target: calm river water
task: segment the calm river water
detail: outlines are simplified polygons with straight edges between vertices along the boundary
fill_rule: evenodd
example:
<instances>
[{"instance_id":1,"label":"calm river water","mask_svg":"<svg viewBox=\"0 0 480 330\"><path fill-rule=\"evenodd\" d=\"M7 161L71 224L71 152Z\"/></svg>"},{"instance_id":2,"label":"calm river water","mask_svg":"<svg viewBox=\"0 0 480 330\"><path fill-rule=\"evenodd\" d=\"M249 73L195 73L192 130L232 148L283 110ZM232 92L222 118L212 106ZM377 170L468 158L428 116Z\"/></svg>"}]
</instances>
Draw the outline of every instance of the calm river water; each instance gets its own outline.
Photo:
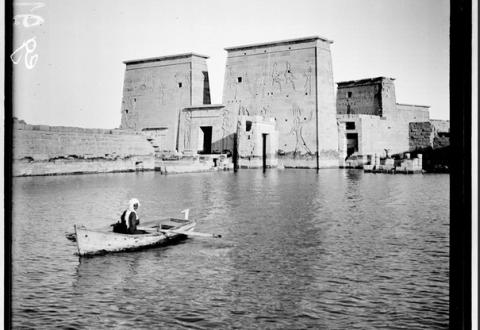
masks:
<instances>
[{"instance_id":1,"label":"calm river water","mask_svg":"<svg viewBox=\"0 0 480 330\"><path fill-rule=\"evenodd\" d=\"M365 174L361 170L328 170L292 170L276 171L242 170L235 174L231 172L186 174L165 176L152 172L140 173L20 178L14 178L13 239L13 324L15 328L30 328L209 329L395 329L448 328L449 226L449 175L395 175ZM65 233L72 232L75 223L97 228L115 222L131 197L140 199L139 217L145 221L171 216L182 217L181 210L190 208L190 217L198 220L197 231L222 234L222 239L190 238L176 245L129 253L121 253L82 259L75 255L76 245L65 238Z\"/></svg>"}]
</instances>

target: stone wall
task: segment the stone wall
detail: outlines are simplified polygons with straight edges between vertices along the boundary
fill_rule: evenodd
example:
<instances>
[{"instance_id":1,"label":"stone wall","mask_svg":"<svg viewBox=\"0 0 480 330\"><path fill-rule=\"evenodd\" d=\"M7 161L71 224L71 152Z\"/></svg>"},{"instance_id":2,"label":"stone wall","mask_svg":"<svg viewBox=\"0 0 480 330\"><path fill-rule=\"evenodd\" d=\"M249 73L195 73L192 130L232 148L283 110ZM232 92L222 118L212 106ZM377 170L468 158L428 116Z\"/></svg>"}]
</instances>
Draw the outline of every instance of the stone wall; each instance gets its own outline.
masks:
<instances>
[{"instance_id":1,"label":"stone wall","mask_svg":"<svg viewBox=\"0 0 480 330\"><path fill-rule=\"evenodd\" d=\"M290 153L291 154L280 154L278 157L278 167L291 168L303 169L310 168L317 168L317 160L316 155L312 155L306 154L302 155ZM338 151L323 151L319 153L318 160L318 168L338 168L339 166Z\"/></svg>"},{"instance_id":2,"label":"stone wall","mask_svg":"<svg viewBox=\"0 0 480 330\"><path fill-rule=\"evenodd\" d=\"M426 122L410 123L410 151L421 149L430 148L436 149L448 147L450 145L449 136L449 121L433 120Z\"/></svg>"},{"instance_id":3,"label":"stone wall","mask_svg":"<svg viewBox=\"0 0 480 330\"><path fill-rule=\"evenodd\" d=\"M401 121L408 122L424 122L430 120L429 113L429 106L414 105L406 104L401 104L397 103L396 105L397 109L395 113L394 119Z\"/></svg>"},{"instance_id":4,"label":"stone wall","mask_svg":"<svg viewBox=\"0 0 480 330\"><path fill-rule=\"evenodd\" d=\"M419 149L422 149L432 147L434 135L433 134L433 125L429 122L418 122L414 123L409 123L409 150L412 151Z\"/></svg>"},{"instance_id":5,"label":"stone wall","mask_svg":"<svg viewBox=\"0 0 480 330\"><path fill-rule=\"evenodd\" d=\"M279 152L293 161L301 156L310 157L316 153L332 156L337 161L337 140L334 91L330 47L331 41L316 37L227 48L228 53L226 68L223 99L224 109L222 128L225 138L236 131L237 116L241 115L270 117L275 119L277 129L279 133ZM318 151L317 148L317 127L318 129Z\"/></svg>"},{"instance_id":6,"label":"stone wall","mask_svg":"<svg viewBox=\"0 0 480 330\"><path fill-rule=\"evenodd\" d=\"M428 148L437 149L444 148L450 146L450 139L449 134L450 126L448 121L438 120L432 120L432 121L417 123L410 123L410 151Z\"/></svg>"},{"instance_id":7,"label":"stone wall","mask_svg":"<svg viewBox=\"0 0 480 330\"><path fill-rule=\"evenodd\" d=\"M153 157L153 148L142 134L129 131L100 129L87 129L72 127L60 127L41 125L29 125L22 122L15 121L13 139L13 171L15 176L78 173L88 173L122 171L153 170L154 166Z\"/></svg>"},{"instance_id":8,"label":"stone wall","mask_svg":"<svg viewBox=\"0 0 480 330\"><path fill-rule=\"evenodd\" d=\"M444 148L450 146L450 141L449 136L444 136L436 134L435 134L433 139L432 148L435 149Z\"/></svg>"},{"instance_id":9,"label":"stone wall","mask_svg":"<svg viewBox=\"0 0 480 330\"><path fill-rule=\"evenodd\" d=\"M413 122L424 122L429 120L429 107L426 106L396 103L394 78L378 77L369 79L342 82L338 83L337 100L337 111L339 142L340 165L345 166L347 157L351 156L352 145L356 137L357 145L353 161L358 164L366 162L363 157L376 154L383 156L404 153L411 149L410 143L414 143L409 136L410 128L409 124ZM417 132L419 143L421 139L421 131Z\"/></svg>"},{"instance_id":10,"label":"stone wall","mask_svg":"<svg viewBox=\"0 0 480 330\"><path fill-rule=\"evenodd\" d=\"M430 120L431 125L432 124L434 131L433 146L432 144L433 149L436 149L448 147L450 144L450 122L447 120Z\"/></svg>"},{"instance_id":11,"label":"stone wall","mask_svg":"<svg viewBox=\"0 0 480 330\"><path fill-rule=\"evenodd\" d=\"M153 157L143 156L134 156L129 158L112 160L106 159L59 159L47 161L35 161L31 162L23 160L13 162L13 176L27 176L50 175L73 174L92 174L99 173L122 172L128 172L154 170L154 164Z\"/></svg>"},{"instance_id":12,"label":"stone wall","mask_svg":"<svg viewBox=\"0 0 480 330\"><path fill-rule=\"evenodd\" d=\"M413 155L421 153L424 159L423 166L426 171L433 172L448 172L449 166L450 148L449 133L444 131L449 131L449 121L432 120L427 122L413 123L410 124L410 150Z\"/></svg>"},{"instance_id":13,"label":"stone wall","mask_svg":"<svg viewBox=\"0 0 480 330\"><path fill-rule=\"evenodd\" d=\"M122 115L121 128L138 130L147 129L158 129L166 139L158 142L166 150L179 150L179 121L183 108L196 104L210 104L209 82L206 62L207 56L189 53L141 60L125 61L126 66L121 113Z\"/></svg>"},{"instance_id":14,"label":"stone wall","mask_svg":"<svg viewBox=\"0 0 480 330\"><path fill-rule=\"evenodd\" d=\"M336 104L337 110L337 114L342 115L350 114L365 115L386 116L396 110L395 103L395 87L392 78L380 77L375 78L341 82L337 83L338 86Z\"/></svg>"},{"instance_id":15,"label":"stone wall","mask_svg":"<svg viewBox=\"0 0 480 330\"><path fill-rule=\"evenodd\" d=\"M436 131L436 132L443 133L449 133L450 131L450 122L447 120L441 120L434 119L430 120L431 123L434 127Z\"/></svg>"},{"instance_id":16,"label":"stone wall","mask_svg":"<svg viewBox=\"0 0 480 330\"><path fill-rule=\"evenodd\" d=\"M339 139L339 152L343 161L347 156L347 134L357 134L358 147L357 151L357 155L362 156L377 154L381 155L385 157L387 153L390 154L402 153L409 150L409 123L404 121L391 119L385 117L365 115L337 115L339 123L338 129ZM354 129L348 129L347 123L354 123Z\"/></svg>"}]
</instances>

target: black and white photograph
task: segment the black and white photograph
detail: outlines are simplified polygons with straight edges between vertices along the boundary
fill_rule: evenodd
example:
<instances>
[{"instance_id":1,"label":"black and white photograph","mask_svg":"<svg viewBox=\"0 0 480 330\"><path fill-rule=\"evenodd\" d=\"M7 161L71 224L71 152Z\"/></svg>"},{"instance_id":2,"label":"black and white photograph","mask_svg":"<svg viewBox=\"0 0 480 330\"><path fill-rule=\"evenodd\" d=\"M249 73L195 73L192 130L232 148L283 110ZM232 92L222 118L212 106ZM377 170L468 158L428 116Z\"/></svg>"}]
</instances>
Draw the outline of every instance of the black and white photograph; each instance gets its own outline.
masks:
<instances>
[{"instance_id":1,"label":"black and white photograph","mask_svg":"<svg viewBox=\"0 0 480 330\"><path fill-rule=\"evenodd\" d=\"M452 81L451 42L453 9L449 0L298 0L233 1L157 0L13 0L11 16L11 52L5 57L11 66L11 139L11 194L8 255L10 273L6 293L10 302L4 323L16 329L452 329L452 276L465 276L451 268L471 260L452 262L452 222L453 199L454 169L456 126L450 123L452 89L461 89ZM458 115L470 110L466 104L458 103ZM465 216L457 229L470 220Z\"/></svg>"}]
</instances>

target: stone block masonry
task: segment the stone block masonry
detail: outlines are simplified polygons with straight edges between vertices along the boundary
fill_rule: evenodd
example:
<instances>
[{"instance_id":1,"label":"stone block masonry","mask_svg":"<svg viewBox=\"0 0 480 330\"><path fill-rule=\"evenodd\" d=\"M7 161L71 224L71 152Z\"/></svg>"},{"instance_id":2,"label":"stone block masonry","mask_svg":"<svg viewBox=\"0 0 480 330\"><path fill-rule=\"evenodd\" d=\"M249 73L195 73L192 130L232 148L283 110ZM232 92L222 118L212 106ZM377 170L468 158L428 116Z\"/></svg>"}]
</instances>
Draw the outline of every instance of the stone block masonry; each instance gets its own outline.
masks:
<instances>
[{"instance_id":1,"label":"stone block masonry","mask_svg":"<svg viewBox=\"0 0 480 330\"><path fill-rule=\"evenodd\" d=\"M410 123L409 126L410 133L409 145L410 151L431 147L433 140L433 128L430 122L420 122L416 123Z\"/></svg>"},{"instance_id":2,"label":"stone block masonry","mask_svg":"<svg viewBox=\"0 0 480 330\"><path fill-rule=\"evenodd\" d=\"M141 133L119 130L97 129L87 129L72 127L65 127L38 125L29 125L22 122L15 121L13 139L13 176L36 175L46 175L76 173L91 173L125 171L154 170L153 148Z\"/></svg>"},{"instance_id":3,"label":"stone block masonry","mask_svg":"<svg viewBox=\"0 0 480 330\"><path fill-rule=\"evenodd\" d=\"M410 151L413 151L428 148L432 148L434 143L435 135L434 127L431 122L419 122L415 123L409 123L409 145Z\"/></svg>"},{"instance_id":4,"label":"stone block masonry","mask_svg":"<svg viewBox=\"0 0 480 330\"><path fill-rule=\"evenodd\" d=\"M135 156L129 158L112 160L106 159L82 159L78 160L72 159L61 159L46 161L35 161L31 162L25 161L14 161L13 172L13 176L28 176L51 175L76 174L88 174L103 173L145 171L154 169L154 161L152 157L140 156Z\"/></svg>"},{"instance_id":5,"label":"stone block masonry","mask_svg":"<svg viewBox=\"0 0 480 330\"><path fill-rule=\"evenodd\" d=\"M385 77L374 78L342 82L338 83L337 102L337 113L340 115L365 115L384 116L392 112L395 102L395 89L393 83L394 79Z\"/></svg>"},{"instance_id":6,"label":"stone block masonry","mask_svg":"<svg viewBox=\"0 0 480 330\"><path fill-rule=\"evenodd\" d=\"M137 60L125 61L126 66L121 113L122 115L121 128L139 130L157 130L159 150L171 151L180 150L184 145L180 143L179 124L183 108L195 105L210 104L210 97L209 80L206 62L207 56L191 53L174 55Z\"/></svg>"},{"instance_id":7,"label":"stone block masonry","mask_svg":"<svg viewBox=\"0 0 480 330\"><path fill-rule=\"evenodd\" d=\"M267 118L274 118L276 128L279 133L278 151L291 167L296 167L294 163L301 160L302 166L319 167L331 166L330 160L338 161L337 145L338 141L333 78L330 47L331 41L316 36L297 39L227 48L227 60L224 85L223 104L225 105L223 119L222 130L226 138L236 131L237 116L261 116ZM314 162L305 162L304 159L313 157ZM316 157L321 154L332 157Z\"/></svg>"},{"instance_id":8,"label":"stone block masonry","mask_svg":"<svg viewBox=\"0 0 480 330\"><path fill-rule=\"evenodd\" d=\"M410 123L425 122L429 120L429 106L396 103L394 79L386 77L373 78L342 82L338 82L337 101L337 112L339 140L339 150L341 157L341 166L349 166L348 164L355 166L363 166L366 156L377 154L383 157L395 154L401 154L410 150L412 141L409 136ZM422 141L427 137L420 137L422 131L420 127L414 135L418 135L417 143L429 144L429 141Z\"/></svg>"},{"instance_id":9,"label":"stone block masonry","mask_svg":"<svg viewBox=\"0 0 480 330\"><path fill-rule=\"evenodd\" d=\"M410 123L409 130L409 143L410 151L414 154L422 153L424 158L423 166L426 171L433 172L448 172L449 168L450 149L449 130L449 121L439 120L432 120L427 122Z\"/></svg>"}]
</instances>

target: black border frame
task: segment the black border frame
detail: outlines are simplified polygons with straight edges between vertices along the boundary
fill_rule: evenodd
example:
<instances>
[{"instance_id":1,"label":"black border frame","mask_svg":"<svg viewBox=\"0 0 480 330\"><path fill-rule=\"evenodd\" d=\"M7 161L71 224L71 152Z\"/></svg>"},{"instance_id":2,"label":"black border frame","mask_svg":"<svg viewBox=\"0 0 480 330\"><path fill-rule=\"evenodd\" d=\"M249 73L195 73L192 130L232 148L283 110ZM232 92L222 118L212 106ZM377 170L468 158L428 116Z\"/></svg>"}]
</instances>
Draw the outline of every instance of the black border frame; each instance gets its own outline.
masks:
<instances>
[{"instance_id":1,"label":"black border frame","mask_svg":"<svg viewBox=\"0 0 480 330\"><path fill-rule=\"evenodd\" d=\"M472 156L472 130L471 126L472 122L472 2L468 0L450 0L450 7L451 12L450 21L450 120L451 124L450 185L450 297L449 305L450 317L450 329L470 329L472 325L472 288L471 284L472 268L471 264L472 250L471 234L472 214L472 170L471 166Z\"/></svg>"},{"instance_id":2,"label":"black border frame","mask_svg":"<svg viewBox=\"0 0 480 330\"><path fill-rule=\"evenodd\" d=\"M10 55L13 51L13 26L12 22L13 14L13 1L4 1L4 32L5 30L4 49L4 123L4 192L4 231L3 235L4 253L4 285L3 289L4 299L3 303L4 307L4 329L11 329L12 324L11 319L11 315L12 311L11 306L12 282L12 257L11 253L12 239L12 200L11 196L12 178L12 170L13 126L12 120L13 114L13 106L12 102L13 98L12 84L13 74L13 64L10 59Z\"/></svg>"},{"instance_id":3,"label":"black border frame","mask_svg":"<svg viewBox=\"0 0 480 330\"><path fill-rule=\"evenodd\" d=\"M472 108L472 85L471 81L472 73L472 2L467 0L450 0L450 119L451 123L450 186L450 304L450 329L470 329L472 325L472 289L471 284L472 268L471 264L472 250L471 232L472 216L472 183L471 154L472 148L471 137L472 111L479 111ZM11 329L11 276L12 208L11 190L12 184L12 123L13 111L12 72L13 66L10 60L13 37L12 33L13 1L5 1L4 6L5 10L4 25L5 29L4 98L5 129L4 134L4 221L4 329Z\"/></svg>"}]
</instances>

